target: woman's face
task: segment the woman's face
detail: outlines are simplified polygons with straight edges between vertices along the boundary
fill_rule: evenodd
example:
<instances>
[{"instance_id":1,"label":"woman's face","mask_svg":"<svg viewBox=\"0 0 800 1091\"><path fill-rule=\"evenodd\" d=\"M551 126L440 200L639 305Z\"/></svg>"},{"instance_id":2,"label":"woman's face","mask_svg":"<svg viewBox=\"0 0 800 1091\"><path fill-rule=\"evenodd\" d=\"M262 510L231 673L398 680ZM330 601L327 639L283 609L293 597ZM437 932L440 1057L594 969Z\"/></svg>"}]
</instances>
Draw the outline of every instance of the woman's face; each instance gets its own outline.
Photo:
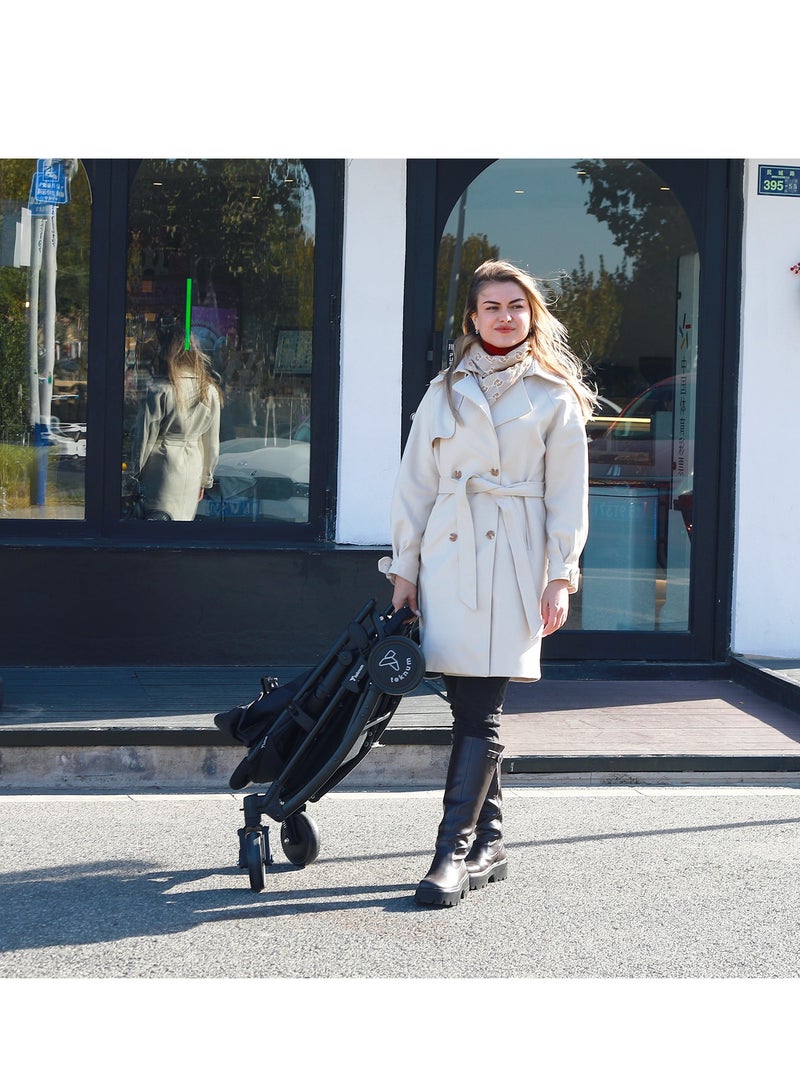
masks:
<instances>
[{"instance_id":1,"label":"woman's face","mask_svg":"<svg viewBox=\"0 0 800 1091\"><path fill-rule=\"evenodd\" d=\"M515 281L493 281L486 284L479 290L477 301L477 309L471 316L481 338L485 344L509 350L527 337L532 324L532 313L527 297L519 284Z\"/></svg>"}]
</instances>

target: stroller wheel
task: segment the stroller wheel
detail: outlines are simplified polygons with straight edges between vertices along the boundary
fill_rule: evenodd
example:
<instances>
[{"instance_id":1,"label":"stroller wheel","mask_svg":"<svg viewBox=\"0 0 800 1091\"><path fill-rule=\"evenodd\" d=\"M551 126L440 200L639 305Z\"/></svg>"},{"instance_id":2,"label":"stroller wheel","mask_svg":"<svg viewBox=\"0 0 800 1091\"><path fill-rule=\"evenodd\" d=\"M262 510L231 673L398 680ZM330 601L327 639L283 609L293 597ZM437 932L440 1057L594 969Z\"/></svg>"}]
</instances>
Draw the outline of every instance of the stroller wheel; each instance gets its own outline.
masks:
<instances>
[{"instance_id":1,"label":"stroller wheel","mask_svg":"<svg viewBox=\"0 0 800 1091\"><path fill-rule=\"evenodd\" d=\"M385 693L398 696L412 692L423 681L425 670L425 660L419 645L409 637L401 636L383 637L377 641L368 657L367 664L368 672L378 689Z\"/></svg>"},{"instance_id":2,"label":"stroller wheel","mask_svg":"<svg viewBox=\"0 0 800 1091\"><path fill-rule=\"evenodd\" d=\"M320 841L318 828L314 820L302 811L298 811L286 818L281 826L281 842L284 853L291 863L301 868L313 862L317 858L320 848Z\"/></svg>"},{"instance_id":3,"label":"stroller wheel","mask_svg":"<svg viewBox=\"0 0 800 1091\"><path fill-rule=\"evenodd\" d=\"M251 889L258 892L264 889L266 879L265 872L265 863L262 834L257 831L250 831L245 838L245 857L249 875Z\"/></svg>"}]
</instances>

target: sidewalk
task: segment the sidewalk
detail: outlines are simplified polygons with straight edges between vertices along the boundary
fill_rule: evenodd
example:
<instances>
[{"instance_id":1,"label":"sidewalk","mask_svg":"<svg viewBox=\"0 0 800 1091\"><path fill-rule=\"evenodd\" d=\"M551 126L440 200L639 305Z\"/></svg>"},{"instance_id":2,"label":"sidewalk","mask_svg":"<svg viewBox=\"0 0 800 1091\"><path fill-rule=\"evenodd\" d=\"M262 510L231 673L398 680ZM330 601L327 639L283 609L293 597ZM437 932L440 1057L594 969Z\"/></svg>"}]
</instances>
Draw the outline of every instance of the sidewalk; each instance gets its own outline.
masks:
<instances>
[{"instance_id":1,"label":"sidewalk","mask_svg":"<svg viewBox=\"0 0 800 1091\"><path fill-rule=\"evenodd\" d=\"M545 664L546 678L535 685L511 684L503 720L504 771L519 784L557 780L568 783L692 782L712 776L727 783L800 783L800 662L749 659L705 668L701 665L631 665L623 677L576 678L574 666ZM0 668L4 699L0 711L0 789L59 788L137 789L148 788L224 789L244 750L228 741L213 725L214 714L251 700L259 693L261 673L273 673L283 682L305 669L299 665L266 670L253 667ZM427 679L415 692L402 700L380 743L347 778L352 787L441 787L450 739L450 714L437 679Z\"/></svg>"}]
</instances>

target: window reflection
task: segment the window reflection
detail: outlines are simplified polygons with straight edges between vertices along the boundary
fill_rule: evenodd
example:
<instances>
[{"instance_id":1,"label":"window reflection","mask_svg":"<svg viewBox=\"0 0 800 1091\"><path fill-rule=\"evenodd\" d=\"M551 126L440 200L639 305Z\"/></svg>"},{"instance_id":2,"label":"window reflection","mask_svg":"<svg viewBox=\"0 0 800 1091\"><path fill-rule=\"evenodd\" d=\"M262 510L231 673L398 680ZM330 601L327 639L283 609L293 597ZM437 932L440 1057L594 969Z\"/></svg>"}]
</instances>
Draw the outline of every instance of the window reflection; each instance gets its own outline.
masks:
<instances>
[{"instance_id":1,"label":"window reflection","mask_svg":"<svg viewBox=\"0 0 800 1091\"><path fill-rule=\"evenodd\" d=\"M193 521L206 490L212 489L219 456L220 417L223 400L219 376L213 370L209 356L200 349L198 337L178 321L162 315L158 331L159 349L156 368L140 400L132 436L128 488L128 517L156 521Z\"/></svg>"},{"instance_id":2,"label":"window reflection","mask_svg":"<svg viewBox=\"0 0 800 1091\"><path fill-rule=\"evenodd\" d=\"M571 344L591 365L602 407L588 426L590 468L590 535L584 555L582 589L573 599L568 627L591 629L687 630L689 625L689 575L693 512L694 436L699 280L697 245L686 214L666 182L638 160L498 160L471 183L451 213L440 245L437 294L437 328L442 331L444 366L460 323L471 273L481 261L500 256L530 270L550 294L556 313L569 330Z\"/></svg>"},{"instance_id":3,"label":"window reflection","mask_svg":"<svg viewBox=\"0 0 800 1091\"><path fill-rule=\"evenodd\" d=\"M50 159L0 159L0 518L83 519L84 513L87 437L86 416L88 371L88 307L90 208L89 186L84 171L76 160Z\"/></svg>"},{"instance_id":4,"label":"window reflection","mask_svg":"<svg viewBox=\"0 0 800 1091\"><path fill-rule=\"evenodd\" d=\"M195 522L308 522L315 210L313 190L302 162L283 160L147 160L139 167L130 197L126 350L124 489L128 472L137 468L133 442L142 401L164 377L158 337L159 323L172 322L189 334L206 361L211 380L220 388L219 451L212 487L205 489L195 514Z\"/></svg>"}]
</instances>

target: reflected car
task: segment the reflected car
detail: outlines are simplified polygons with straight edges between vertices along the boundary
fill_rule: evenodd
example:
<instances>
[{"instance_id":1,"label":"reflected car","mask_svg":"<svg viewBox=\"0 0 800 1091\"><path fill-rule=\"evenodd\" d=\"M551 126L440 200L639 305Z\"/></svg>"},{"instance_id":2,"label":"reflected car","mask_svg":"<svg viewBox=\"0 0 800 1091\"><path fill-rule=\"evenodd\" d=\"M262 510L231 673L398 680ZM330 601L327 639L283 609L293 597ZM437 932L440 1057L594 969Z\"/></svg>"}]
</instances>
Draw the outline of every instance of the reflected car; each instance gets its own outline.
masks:
<instances>
[{"instance_id":1,"label":"reflected car","mask_svg":"<svg viewBox=\"0 0 800 1091\"><path fill-rule=\"evenodd\" d=\"M215 472L214 486L206 492L198 507L196 519L219 521L256 522L264 520L303 523L308 521L309 499L310 432L307 426L300 426L291 437L271 438L247 437L224 441L220 445L220 457Z\"/></svg>"},{"instance_id":2,"label":"reflected car","mask_svg":"<svg viewBox=\"0 0 800 1091\"><path fill-rule=\"evenodd\" d=\"M693 399L693 378L687 377L683 386L680 377L672 376L649 387L629 402L601 434L593 438L589 446L590 477L599 484L609 478L623 481L658 484L670 483L683 477L690 479L693 463L693 422L685 417L685 440L680 441L681 412L688 413L689 401ZM679 458L682 466L676 465Z\"/></svg>"},{"instance_id":3,"label":"reflected car","mask_svg":"<svg viewBox=\"0 0 800 1091\"><path fill-rule=\"evenodd\" d=\"M619 485L653 487L659 490L659 538L662 555L665 547L667 514L670 509L680 512L688 535L692 535L693 507L694 423L688 412L694 399L694 375L669 377L649 387L630 401L601 435L592 438L589 447L589 467L590 485L601 486ZM681 439L682 420L684 435Z\"/></svg>"},{"instance_id":4,"label":"reflected car","mask_svg":"<svg viewBox=\"0 0 800 1091\"><path fill-rule=\"evenodd\" d=\"M605 434L611 421L616 419L622 412L623 408L603 395L597 396L598 408L595 415L586 424L587 435L590 443L595 439Z\"/></svg>"}]
</instances>

